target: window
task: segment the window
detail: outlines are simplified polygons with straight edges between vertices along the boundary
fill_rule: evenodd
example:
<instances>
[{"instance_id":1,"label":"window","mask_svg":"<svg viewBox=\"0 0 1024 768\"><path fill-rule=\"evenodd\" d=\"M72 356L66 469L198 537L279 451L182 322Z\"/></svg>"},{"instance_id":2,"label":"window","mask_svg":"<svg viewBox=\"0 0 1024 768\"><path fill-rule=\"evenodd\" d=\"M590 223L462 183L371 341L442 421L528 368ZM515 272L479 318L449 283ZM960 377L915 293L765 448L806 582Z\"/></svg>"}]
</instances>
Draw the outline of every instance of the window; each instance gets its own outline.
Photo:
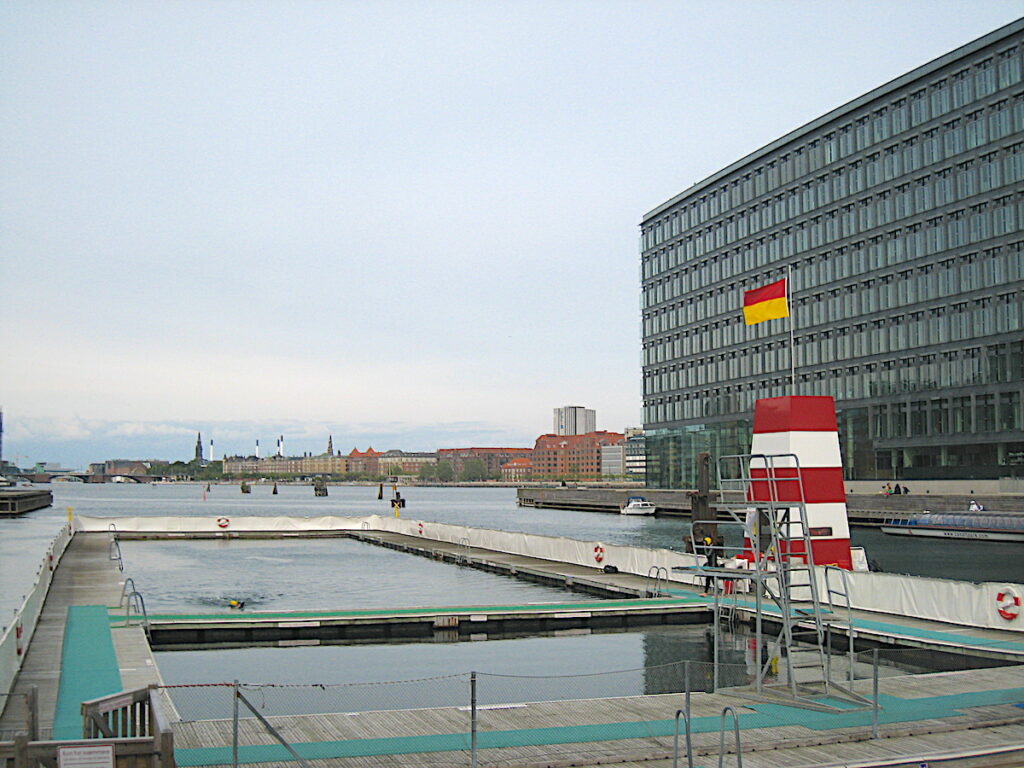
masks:
<instances>
[{"instance_id":1,"label":"window","mask_svg":"<svg viewBox=\"0 0 1024 768\"><path fill-rule=\"evenodd\" d=\"M978 99L987 96L995 92L996 88L996 79L992 59L980 64L978 69L975 73L975 89Z\"/></svg>"}]
</instances>

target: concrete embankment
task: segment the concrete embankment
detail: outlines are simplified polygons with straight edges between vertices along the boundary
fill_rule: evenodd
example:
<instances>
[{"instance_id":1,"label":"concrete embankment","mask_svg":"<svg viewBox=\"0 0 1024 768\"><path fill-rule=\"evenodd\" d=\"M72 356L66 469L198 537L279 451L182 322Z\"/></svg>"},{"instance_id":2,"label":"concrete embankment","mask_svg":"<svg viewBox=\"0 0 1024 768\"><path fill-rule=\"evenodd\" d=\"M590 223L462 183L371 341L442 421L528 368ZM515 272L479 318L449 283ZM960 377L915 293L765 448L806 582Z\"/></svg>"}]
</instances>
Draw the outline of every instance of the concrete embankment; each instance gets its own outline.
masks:
<instances>
[{"instance_id":1,"label":"concrete embankment","mask_svg":"<svg viewBox=\"0 0 1024 768\"><path fill-rule=\"evenodd\" d=\"M23 488L2 488L0 492L0 517L11 517L23 514L35 510L52 506L53 500L52 492L47 489Z\"/></svg>"},{"instance_id":2,"label":"concrete embankment","mask_svg":"<svg viewBox=\"0 0 1024 768\"><path fill-rule=\"evenodd\" d=\"M982 504L986 510L1024 514L1024 495L1010 494L986 495L934 494L910 495L855 494L847 495L848 516L851 524L877 526L887 519L903 517L920 512L926 509L934 512L966 511L972 499ZM629 497L640 495L657 506L657 515L690 517L693 491L684 490L591 489L571 488L518 488L517 503L522 506L616 513ZM712 491L712 505L717 495Z\"/></svg>"}]
</instances>

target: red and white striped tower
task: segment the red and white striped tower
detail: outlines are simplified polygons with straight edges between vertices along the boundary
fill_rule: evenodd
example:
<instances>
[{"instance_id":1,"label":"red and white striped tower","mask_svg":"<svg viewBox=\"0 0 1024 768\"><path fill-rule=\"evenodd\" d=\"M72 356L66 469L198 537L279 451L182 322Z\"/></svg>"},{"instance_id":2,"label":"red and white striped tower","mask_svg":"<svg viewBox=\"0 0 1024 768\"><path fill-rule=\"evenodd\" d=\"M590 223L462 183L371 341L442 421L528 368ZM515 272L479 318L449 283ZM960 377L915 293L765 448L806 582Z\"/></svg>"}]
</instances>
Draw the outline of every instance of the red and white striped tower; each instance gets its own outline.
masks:
<instances>
[{"instance_id":1,"label":"red and white striped tower","mask_svg":"<svg viewBox=\"0 0 1024 768\"><path fill-rule=\"evenodd\" d=\"M768 481L769 469L756 459L752 460L750 497L756 501L768 501L773 494L776 502L799 502L801 497L798 475L802 482L814 563L852 569L848 520L834 401L831 396L789 396L757 400L755 406L751 455L795 454L800 471L792 458L774 460L774 483ZM800 540L794 542L793 551L804 548Z\"/></svg>"}]
</instances>

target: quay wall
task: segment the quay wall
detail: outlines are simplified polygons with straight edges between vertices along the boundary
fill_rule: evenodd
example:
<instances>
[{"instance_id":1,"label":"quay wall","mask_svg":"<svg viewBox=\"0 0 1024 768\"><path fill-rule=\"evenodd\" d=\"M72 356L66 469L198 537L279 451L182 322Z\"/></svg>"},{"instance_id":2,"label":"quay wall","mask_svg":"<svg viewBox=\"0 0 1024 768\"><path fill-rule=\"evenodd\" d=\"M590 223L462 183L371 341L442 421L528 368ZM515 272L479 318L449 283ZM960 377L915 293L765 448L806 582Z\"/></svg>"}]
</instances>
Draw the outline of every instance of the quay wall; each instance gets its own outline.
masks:
<instances>
[{"instance_id":1,"label":"quay wall","mask_svg":"<svg viewBox=\"0 0 1024 768\"><path fill-rule=\"evenodd\" d=\"M981 503L986 510L1024 514L1024 494L982 494L966 495L952 494L934 495L930 494L886 495L879 493L847 493L848 520L855 525L880 525L886 518L902 517L928 510L934 512L966 511L971 500ZM642 496L657 506L659 515L690 517L693 491L681 490L609 489L603 488L542 488L522 487L517 489L517 503L522 506L616 513L630 496ZM712 506L716 494L712 491Z\"/></svg>"},{"instance_id":2,"label":"quay wall","mask_svg":"<svg viewBox=\"0 0 1024 768\"><path fill-rule=\"evenodd\" d=\"M36 578L21 606L15 613L9 625L3 628L0 638L0 693L9 693L24 661L29 644L34 634L55 571L73 535L71 525L65 525L50 544L37 571Z\"/></svg>"},{"instance_id":3,"label":"quay wall","mask_svg":"<svg viewBox=\"0 0 1024 768\"><path fill-rule=\"evenodd\" d=\"M661 579L693 585L704 580L698 569L699 559L695 555L663 549L652 549L517 532L483 529L375 515L363 517L245 517L229 518L179 517L75 517L75 530L106 532L112 522L119 532L173 537L210 536L232 537L249 533L274 533L283 537L361 530L387 531L432 540L596 568L612 565L620 571L644 576L654 569L663 569ZM1024 584L976 583L872 572L844 572L849 582L851 608L969 626L1024 633L1024 611L1012 606L1014 596L1024 603ZM816 569L819 584L825 594L825 568ZM1012 619L1000 614L1000 608L1014 615Z\"/></svg>"}]
</instances>

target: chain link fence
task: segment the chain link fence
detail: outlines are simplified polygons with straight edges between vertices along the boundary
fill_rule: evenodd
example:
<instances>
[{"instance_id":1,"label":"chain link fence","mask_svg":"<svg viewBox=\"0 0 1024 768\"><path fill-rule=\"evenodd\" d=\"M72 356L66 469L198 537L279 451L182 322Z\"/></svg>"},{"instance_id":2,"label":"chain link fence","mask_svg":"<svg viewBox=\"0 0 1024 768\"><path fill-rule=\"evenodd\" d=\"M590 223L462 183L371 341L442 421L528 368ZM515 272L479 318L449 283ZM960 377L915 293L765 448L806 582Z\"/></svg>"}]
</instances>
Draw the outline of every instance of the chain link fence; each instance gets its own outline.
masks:
<instances>
[{"instance_id":1,"label":"chain link fence","mask_svg":"<svg viewBox=\"0 0 1024 768\"><path fill-rule=\"evenodd\" d=\"M929 720L929 731L1024 721L1024 671L1019 667L987 667L994 663L968 654L944 654L941 673L934 673L936 658L923 651L902 649L861 652L850 656L833 657L838 679L850 683L864 701L828 712L760 702L743 689L756 678L756 660L718 665L718 691L714 691L715 671L712 662L683 661L642 668L559 676L523 676L474 672L419 679L346 684L258 684L229 682L166 687L183 722L176 729L178 750L222 744L222 752L208 754L206 764L231 764L235 748L241 763L322 757L376 758L417 753L416 764L474 766L532 765L670 758L678 742L698 756L734 751L734 719L722 715L725 707L733 708L738 737L744 744L784 747L815 743L825 730L845 741L865 740L906 730L912 721ZM684 739L687 724L692 738Z\"/></svg>"}]
</instances>

